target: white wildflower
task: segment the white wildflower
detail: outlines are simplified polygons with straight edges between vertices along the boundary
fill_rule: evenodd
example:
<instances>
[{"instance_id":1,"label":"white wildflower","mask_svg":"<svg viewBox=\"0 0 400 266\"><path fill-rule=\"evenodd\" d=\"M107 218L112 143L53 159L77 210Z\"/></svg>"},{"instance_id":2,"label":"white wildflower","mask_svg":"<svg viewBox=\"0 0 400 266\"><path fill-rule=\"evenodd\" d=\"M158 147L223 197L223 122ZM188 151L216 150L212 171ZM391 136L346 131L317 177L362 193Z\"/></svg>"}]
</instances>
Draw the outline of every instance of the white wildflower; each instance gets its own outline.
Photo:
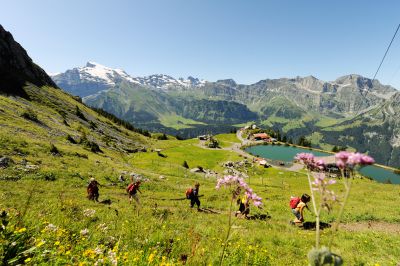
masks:
<instances>
[{"instance_id":1,"label":"white wildflower","mask_svg":"<svg viewBox=\"0 0 400 266\"><path fill-rule=\"evenodd\" d=\"M58 230L58 227L53 224L48 224L45 228L45 230L49 231L53 231L53 232Z\"/></svg>"},{"instance_id":2,"label":"white wildflower","mask_svg":"<svg viewBox=\"0 0 400 266\"><path fill-rule=\"evenodd\" d=\"M108 230L108 228L106 224L104 223L100 224L96 227L99 229L99 230L104 232Z\"/></svg>"},{"instance_id":3,"label":"white wildflower","mask_svg":"<svg viewBox=\"0 0 400 266\"><path fill-rule=\"evenodd\" d=\"M93 217L96 212L95 210L91 209L85 209L83 212L84 216L89 217Z\"/></svg>"},{"instance_id":4,"label":"white wildflower","mask_svg":"<svg viewBox=\"0 0 400 266\"><path fill-rule=\"evenodd\" d=\"M108 257L112 265L117 265L118 263L117 264L117 259L116 252L112 252L111 249L108 253Z\"/></svg>"},{"instance_id":5,"label":"white wildflower","mask_svg":"<svg viewBox=\"0 0 400 266\"><path fill-rule=\"evenodd\" d=\"M86 236L89 232L90 231L86 228L82 230L81 229L80 233L82 236Z\"/></svg>"}]
</instances>

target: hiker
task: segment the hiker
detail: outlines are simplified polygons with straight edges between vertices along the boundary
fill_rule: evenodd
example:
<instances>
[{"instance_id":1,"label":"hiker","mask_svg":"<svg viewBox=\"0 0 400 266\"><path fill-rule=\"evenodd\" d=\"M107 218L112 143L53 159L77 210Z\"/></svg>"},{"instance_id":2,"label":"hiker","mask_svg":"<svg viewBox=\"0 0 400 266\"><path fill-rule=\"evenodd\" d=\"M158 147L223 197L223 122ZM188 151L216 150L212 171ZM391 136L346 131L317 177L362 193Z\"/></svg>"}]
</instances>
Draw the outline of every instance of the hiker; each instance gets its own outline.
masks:
<instances>
[{"instance_id":1,"label":"hiker","mask_svg":"<svg viewBox=\"0 0 400 266\"><path fill-rule=\"evenodd\" d=\"M307 203L310 202L311 197L307 194L304 194L300 197L302 198L296 197L291 197L290 204L291 210L292 208L292 212L295 216L297 218L293 221L290 222L293 224L302 224L304 221L304 214L303 216L304 207L305 207L309 210Z\"/></svg>"},{"instance_id":2,"label":"hiker","mask_svg":"<svg viewBox=\"0 0 400 266\"><path fill-rule=\"evenodd\" d=\"M89 200L93 200L97 202L98 202L99 194L99 190L98 186L100 186L100 184L95 180L96 179L92 177L91 176L89 185L87 187L88 198Z\"/></svg>"},{"instance_id":3,"label":"hiker","mask_svg":"<svg viewBox=\"0 0 400 266\"><path fill-rule=\"evenodd\" d=\"M199 188L200 184L198 183L196 183L194 188L191 188L186 191L186 198L191 200L190 207L193 208L195 203L197 206L198 211L200 208L199 192Z\"/></svg>"},{"instance_id":4,"label":"hiker","mask_svg":"<svg viewBox=\"0 0 400 266\"><path fill-rule=\"evenodd\" d=\"M142 193L139 188L141 183L140 181L133 182L133 178L131 178L131 183L128 185L127 190L127 191L129 195L129 201L130 205L132 203L132 199L134 199L136 203L137 204L139 205L140 204L139 199L137 195L138 190L141 194Z\"/></svg>"},{"instance_id":5,"label":"hiker","mask_svg":"<svg viewBox=\"0 0 400 266\"><path fill-rule=\"evenodd\" d=\"M238 210L235 214L236 217L243 218L248 218L248 217L250 210L250 205L248 199L246 195L242 195L244 196L238 198L237 203L239 206L239 212Z\"/></svg>"}]
</instances>

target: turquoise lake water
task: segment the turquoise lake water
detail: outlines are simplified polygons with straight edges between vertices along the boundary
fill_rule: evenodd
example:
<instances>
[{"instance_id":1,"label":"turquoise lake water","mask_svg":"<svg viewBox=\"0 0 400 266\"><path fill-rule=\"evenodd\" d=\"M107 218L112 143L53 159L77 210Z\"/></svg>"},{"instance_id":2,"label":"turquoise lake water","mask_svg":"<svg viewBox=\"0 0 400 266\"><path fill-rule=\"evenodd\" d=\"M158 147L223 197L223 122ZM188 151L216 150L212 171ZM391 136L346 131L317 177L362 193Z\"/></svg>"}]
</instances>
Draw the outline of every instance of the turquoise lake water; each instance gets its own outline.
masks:
<instances>
[{"instance_id":1,"label":"turquoise lake water","mask_svg":"<svg viewBox=\"0 0 400 266\"><path fill-rule=\"evenodd\" d=\"M280 145L258 145L256 146L252 146L245 149L246 152L268 159L281 161L288 162L292 162L296 154L303 152L311 153L318 157L319 156L329 156L333 154L322 152L316 151L295 147ZM371 178L379 182L384 183L389 182L389 181L393 184L400 184L400 175L396 174L389 170L376 166L372 165L361 168L359 172L363 175Z\"/></svg>"}]
</instances>

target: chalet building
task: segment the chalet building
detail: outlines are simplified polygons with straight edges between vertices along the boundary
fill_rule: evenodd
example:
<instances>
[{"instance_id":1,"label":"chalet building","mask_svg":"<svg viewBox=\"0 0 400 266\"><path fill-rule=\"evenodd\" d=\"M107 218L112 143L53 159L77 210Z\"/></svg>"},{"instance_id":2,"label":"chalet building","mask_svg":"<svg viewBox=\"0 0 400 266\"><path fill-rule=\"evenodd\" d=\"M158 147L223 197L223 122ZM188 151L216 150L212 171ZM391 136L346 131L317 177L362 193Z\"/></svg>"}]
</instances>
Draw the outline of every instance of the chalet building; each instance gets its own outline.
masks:
<instances>
[{"instance_id":1,"label":"chalet building","mask_svg":"<svg viewBox=\"0 0 400 266\"><path fill-rule=\"evenodd\" d=\"M266 133L256 133L258 134L253 134L251 138L252 140L256 140L257 142L257 140L270 141L271 139L271 137Z\"/></svg>"}]
</instances>

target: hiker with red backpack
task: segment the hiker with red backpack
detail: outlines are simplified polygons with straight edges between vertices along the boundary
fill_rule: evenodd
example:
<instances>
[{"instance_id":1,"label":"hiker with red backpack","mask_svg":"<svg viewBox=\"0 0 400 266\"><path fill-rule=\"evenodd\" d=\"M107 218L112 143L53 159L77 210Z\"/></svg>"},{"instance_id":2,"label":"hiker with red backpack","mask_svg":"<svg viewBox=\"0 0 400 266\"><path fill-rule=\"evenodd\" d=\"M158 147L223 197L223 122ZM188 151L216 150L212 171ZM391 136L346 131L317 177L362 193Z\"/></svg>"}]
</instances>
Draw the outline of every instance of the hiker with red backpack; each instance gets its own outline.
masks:
<instances>
[{"instance_id":1,"label":"hiker with red backpack","mask_svg":"<svg viewBox=\"0 0 400 266\"><path fill-rule=\"evenodd\" d=\"M289 204L293 214L295 215L296 219L293 221L291 221L291 224L296 224L298 225L303 223L304 222L304 218L303 214L304 208L305 207L309 210L310 210L307 205L308 202L310 202L311 198L308 194L304 194L300 197L302 198L296 197L291 197L290 202Z\"/></svg>"},{"instance_id":2,"label":"hiker with red backpack","mask_svg":"<svg viewBox=\"0 0 400 266\"><path fill-rule=\"evenodd\" d=\"M129 195L129 202L131 205L132 201L133 198L138 205L140 204L139 199L137 195L137 191L138 192L142 193L139 188L141 183L139 180L135 182L133 182L133 178L131 178L131 183L128 185L127 190L127 191Z\"/></svg>"},{"instance_id":3,"label":"hiker with red backpack","mask_svg":"<svg viewBox=\"0 0 400 266\"><path fill-rule=\"evenodd\" d=\"M88 186L87 187L87 192L88 196L87 196L89 200L93 200L97 202L98 202L99 194L99 190L98 186L100 186L100 184L92 177L91 179L90 177L90 182Z\"/></svg>"},{"instance_id":4,"label":"hiker with red backpack","mask_svg":"<svg viewBox=\"0 0 400 266\"><path fill-rule=\"evenodd\" d=\"M199 188L200 184L198 183L196 183L194 188L189 188L186 192L186 198L189 199L190 199L191 203L190 202L190 207L193 208L196 203L198 211L200 208L199 192Z\"/></svg>"}]
</instances>

